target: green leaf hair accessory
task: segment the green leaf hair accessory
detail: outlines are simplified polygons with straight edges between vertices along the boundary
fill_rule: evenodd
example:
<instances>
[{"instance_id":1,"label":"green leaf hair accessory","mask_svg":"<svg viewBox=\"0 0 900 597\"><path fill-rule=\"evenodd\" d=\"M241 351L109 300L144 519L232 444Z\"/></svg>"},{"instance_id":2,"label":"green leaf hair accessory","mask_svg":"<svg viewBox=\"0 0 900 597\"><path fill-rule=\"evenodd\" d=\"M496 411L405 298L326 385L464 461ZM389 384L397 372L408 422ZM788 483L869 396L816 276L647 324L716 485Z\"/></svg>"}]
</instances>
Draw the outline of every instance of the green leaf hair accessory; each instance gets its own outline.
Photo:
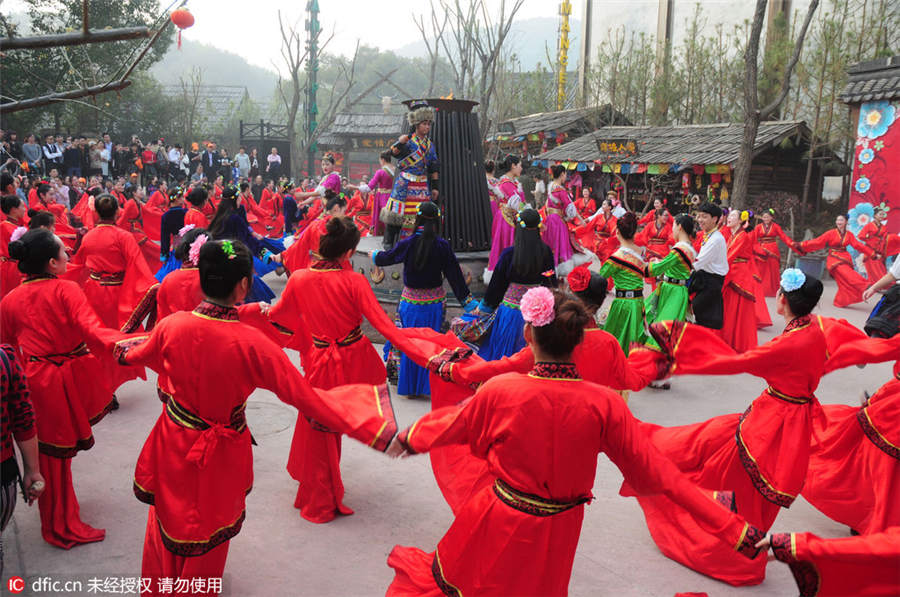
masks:
<instances>
[{"instance_id":1,"label":"green leaf hair accessory","mask_svg":"<svg viewBox=\"0 0 900 597\"><path fill-rule=\"evenodd\" d=\"M223 240L222 243L222 247L223 253L227 256L229 260L234 259L236 255L232 242L229 240Z\"/></svg>"}]
</instances>

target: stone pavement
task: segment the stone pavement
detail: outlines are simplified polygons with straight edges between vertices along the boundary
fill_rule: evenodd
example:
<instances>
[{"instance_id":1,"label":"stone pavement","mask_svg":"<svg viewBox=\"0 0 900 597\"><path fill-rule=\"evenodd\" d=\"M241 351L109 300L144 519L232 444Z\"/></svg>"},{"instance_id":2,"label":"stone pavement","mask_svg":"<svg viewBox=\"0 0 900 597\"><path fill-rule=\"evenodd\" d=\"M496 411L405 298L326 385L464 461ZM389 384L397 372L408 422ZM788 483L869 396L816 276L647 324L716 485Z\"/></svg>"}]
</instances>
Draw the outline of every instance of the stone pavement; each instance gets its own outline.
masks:
<instances>
[{"instance_id":1,"label":"stone pavement","mask_svg":"<svg viewBox=\"0 0 900 597\"><path fill-rule=\"evenodd\" d=\"M224 582L226 594L236 596L382 596L393 575L385 560L394 544L415 545L430 552L453 519L435 484L426 455L395 462L345 437L342 464L347 503L356 513L323 526L304 521L292 505L297 486L284 469L296 413L268 392L256 391L246 407L249 424L259 445L254 449L255 483L247 502L247 518L241 533L231 543ZM107 530L106 541L63 551L41 541L37 508L18 503L15 516L4 534L5 558L2 593L6 596L9 575L24 576L30 585L34 577L49 577L58 581L80 579L85 583L82 593L24 592L43 595L105 594L86 590L88 577L139 576L147 507L135 499L131 491L133 468L144 440L160 411L153 372L148 372L148 381L131 381L118 391L121 408L95 427L96 446L73 460L73 475L84 521ZM706 591L711 597L796 596L797 590L786 566L771 561L766 581L761 586L736 588L711 580L665 558L652 543L636 500L617 496L622 476L613 464L602 455L593 492L596 498L587 509L570 585L572 596L671 597L678 591ZM647 389L631 396L629 403L636 417L665 425L687 424L725 413L742 412L766 385L762 380L742 375L723 377L680 377L673 380L671 391ZM824 379L817 392L820 402L857 404L862 390L873 391L891 377L888 364L835 372ZM827 519L800 499L788 510L782 511L773 528L777 531L811 531L827 537L847 536L847 529ZM820 314L845 318L861 327L872 305L843 309L833 308L834 282L827 281ZM429 410L429 402L393 398L401 429ZM775 326L758 334L762 344L783 328L771 298L768 302ZM273 289L279 293L285 279L270 276Z\"/></svg>"}]
</instances>

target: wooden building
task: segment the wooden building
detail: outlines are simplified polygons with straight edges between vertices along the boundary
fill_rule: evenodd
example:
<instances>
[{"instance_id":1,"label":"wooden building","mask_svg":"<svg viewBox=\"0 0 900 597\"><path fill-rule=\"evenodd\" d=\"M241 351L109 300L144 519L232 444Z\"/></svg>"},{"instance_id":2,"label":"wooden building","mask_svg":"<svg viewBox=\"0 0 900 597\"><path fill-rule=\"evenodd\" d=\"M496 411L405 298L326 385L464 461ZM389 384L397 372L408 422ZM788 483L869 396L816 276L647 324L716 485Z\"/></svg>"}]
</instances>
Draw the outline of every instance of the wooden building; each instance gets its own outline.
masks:
<instances>
[{"instance_id":1,"label":"wooden building","mask_svg":"<svg viewBox=\"0 0 900 597\"><path fill-rule=\"evenodd\" d=\"M508 153L523 155L529 158L540 154L604 126L613 125L628 125L632 123L622 114L607 104L602 106L538 113L519 117L502 122L498 126L497 131L487 136L486 140L485 155L494 157Z\"/></svg>"},{"instance_id":2,"label":"wooden building","mask_svg":"<svg viewBox=\"0 0 900 597\"><path fill-rule=\"evenodd\" d=\"M532 164L544 167L554 164L564 164L587 180L598 179L602 173L613 183L594 195L599 196L609 188L617 189L635 210L654 197L661 197L677 203L685 201L695 194L727 204L731 194L733 169L738 157L743 131L742 123L720 124L664 126L606 126L539 155ZM761 123L755 144L749 189L750 201L776 192L802 197L811 132L803 121L771 121ZM847 168L833 153L814 161L808 198L816 198L821 191L824 172L840 174Z\"/></svg>"},{"instance_id":3,"label":"wooden building","mask_svg":"<svg viewBox=\"0 0 900 597\"><path fill-rule=\"evenodd\" d=\"M343 176L347 176L352 181L357 183L362 176L370 176L379 166L378 156L396 142L399 136L406 132L406 114L386 114L380 113L340 113L336 115L334 123L316 140L320 155L330 150L336 158L336 166Z\"/></svg>"}]
</instances>

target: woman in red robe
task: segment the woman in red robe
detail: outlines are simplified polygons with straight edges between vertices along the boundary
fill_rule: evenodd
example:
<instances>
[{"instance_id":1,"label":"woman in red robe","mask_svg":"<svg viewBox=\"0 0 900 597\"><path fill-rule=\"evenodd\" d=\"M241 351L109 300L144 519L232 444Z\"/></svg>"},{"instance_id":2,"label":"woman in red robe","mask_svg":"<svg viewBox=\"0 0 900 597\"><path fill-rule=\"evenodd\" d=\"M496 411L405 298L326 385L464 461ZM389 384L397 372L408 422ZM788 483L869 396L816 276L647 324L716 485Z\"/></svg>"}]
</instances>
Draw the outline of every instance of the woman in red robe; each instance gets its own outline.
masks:
<instances>
[{"instance_id":1,"label":"woman in red robe","mask_svg":"<svg viewBox=\"0 0 900 597\"><path fill-rule=\"evenodd\" d=\"M26 214L24 202L16 195L4 195L0 200L0 206L5 218L0 224L0 300L21 283L21 275L15 261L10 259L8 247L12 236L16 229L23 226L22 219Z\"/></svg>"},{"instance_id":2,"label":"woman in red robe","mask_svg":"<svg viewBox=\"0 0 900 597\"><path fill-rule=\"evenodd\" d=\"M360 328L363 316L398 349L405 352L410 342L395 326L379 304L366 278L352 269L349 262L359 240L359 232L348 217L329 219L326 234L321 237L318 249L319 257L308 268L292 272L280 300L268 310L269 320L294 332L308 381L316 388L329 389L342 385L356 383L379 385L386 382L386 370L382 359ZM343 504L344 490L340 473L341 435L327 426L300 415L297 419L287 469L300 484L294 504L305 519L318 523L328 523L339 514L348 515L354 512Z\"/></svg>"},{"instance_id":3,"label":"woman in red robe","mask_svg":"<svg viewBox=\"0 0 900 597\"><path fill-rule=\"evenodd\" d=\"M282 263L287 272L294 272L308 267L314 258L312 254L317 253L320 239L327 233L327 225L331 218L344 216L346 204L346 199L341 195L333 195L329 190L330 197L326 202L325 210L321 214L311 225L304 229L290 246L282 253L271 257L275 262Z\"/></svg>"},{"instance_id":4,"label":"woman in red robe","mask_svg":"<svg viewBox=\"0 0 900 597\"><path fill-rule=\"evenodd\" d=\"M152 327L156 312L156 296L159 284L150 271L133 235L115 226L118 209L117 199L111 195L101 195L95 201L95 207L100 219L98 225L86 234L79 250L73 258L65 278L79 283L93 308L105 326L125 332L136 332L148 317L148 326ZM137 378L145 379L143 368L132 368L128 369L116 367L109 359L105 359L109 366L114 390L127 381Z\"/></svg>"},{"instance_id":5,"label":"woman in red robe","mask_svg":"<svg viewBox=\"0 0 900 597\"><path fill-rule=\"evenodd\" d=\"M207 208L210 204L207 192L203 187L198 186L190 190L187 196L188 205L188 209L184 217L184 225L188 225L192 224L198 228L208 228L210 220L207 214Z\"/></svg>"},{"instance_id":6,"label":"woman in red robe","mask_svg":"<svg viewBox=\"0 0 900 597\"><path fill-rule=\"evenodd\" d=\"M160 242L161 238L161 223L162 217L169 207L169 196L167 182L161 181L160 185L142 206L141 211L143 230L150 239L155 242Z\"/></svg>"},{"instance_id":7,"label":"woman in red robe","mask_svg":"<svg viewBox=\"0 0 900 597\"><path fill-rule=\"evenodd\" d=\"M722 339L738 353L745 352L757 345L756 281L754 277L755 268L753 262L753 240L746 229L748 213L733 210L728 213L727 225L731 232L731 238L727 241L729 269L722 290L724 310L723 328L719 331Z\"/></svg>"},{"instance_id":8,"label":"woman in red robe","mask_svg":"<svg viewBox=\"0 0 900 597\"><path fill-rule=\"evenodd\" d=\"M778 223L774 222L774 210L768 209L761 214L762 221L754 230L754 251L758 259L759 271L761 279L763 297L774 297L779 287L779 279L781 267L781 256L777 242L779 239L789 247L794 250L797 243L787 236Z\"/></svg>"},{"instance_id":9,"label":"woman in red robe","mask_svg":"<svg viewBox=\"0 0 900 597\"><path fill-rule=\"evenodd\" d=\"M146 440L135 468L134 493L138 499L150 505L143 552L142 577L151 578L151 593L163 592L156 581L161 578L222 578L230 540L240 532L245 516L245 499L253 483L251 440L245 417L247 398L257 388L267 388L302 414L384 452L397 429L386 386L353 386L328 392L313 390L279 347L258 330L240 322L235 304L244 299L252 283L253 260L247 248L238 241L209 241L199 251L199 269L205 300L191 312L174 313L160 322L151 335L124 340L115 345L118 362L152 367L164 378L166 406Z\"/></svg>"},{"instance_id":10,"label":"woman in red robe","mask_svg":"<svg viewBox=\"0 0 900 597\"><path fill-rule=\"evenodd\" d=\"M864 536L832 539L822 538L810 533L776 533L759 544L767 550L770 545L776 559L788 565L798 587L800 597L896 597L900 592L900 527L893 527L881 532Z\"/></svg>"},{"instance_id":11,"label":"woman in red robe","mask_svg":"<svg viewBox=\"0 0 900 597\"><path fill-rule=\"evenodd\" d=\"M657 373L655 367L650 370L631 367L617 339L612 335L598 327L597 315L606 295L607 280L581 265L568 275L569 286L583 304L590 318L584 329L584 339L573 350L572 359L584 380L616 390L625 398L628 391L638 391L647 386ZM431 372L429 381L432 388L432 409L460 404L472 396L480 385L493 377L507 373L527 374L534 367L535 359L531 347L527 346L513 356L487 362L476 355L456 337L449 333L440 339L443 348L428 360L428 368ZM485 461L472 455L467 446L454 445L437 448L430 452L433 473L444 498L454 512L482 487L494 481Z\"/></svg>"},{"instance_id":12,"label":"woman in red robe","mask_svg":"<svg viewBox=\"0 0 900 597\"><path fill-rule=\"evenodd\" d=\"M654 444L699 486L707 488L728 488L736 493L737 511L753 526L768 531L781 508L788 508L802 489L807 473L814 419L822 414L814 393L834 349L847 341L866 338L862 332L845 321L809 315L823 292L821 282L793 268L782 273L782 290L777 297L777 309L787 324L783 335L742 354L737 354L711 330L682 322L653 323L650 330L662 348L674 374L731 375L744 372L766 379L769 387L741 414L722 415L701 423L677 427L641 424ZM765 578L765 561L751 562L722 555L720 540L700 530L682 511L663 497L639 497L652 537L665 555L699 572L733 585L759 584ZM636 362L661 357L651 351L642 351L628 360ZM622 486L623 495L633 494L627 486Z\"/></svg>"},{"instance_id":13,"label":"woman in red robe","mask_svg":"<svg viewBox=\"0 0 900 597\"><path fill-rule=\"evenodd\" d=\"M860 230L858 239L869 247L875 253L863 259L869 284L882 278L887 272L884 260L889 253L888 242L889 233L884 225L887 215L884 209L879 207L875 209L873 220L869 222Z\"/></svg>"},{"instance_id":14,"label":"woman in red robe","mask_svg":"<svg viewBox=\"0 0 900 597\"><path fill-rule=\"evenodd\" d=\"M900 503L897 499L897 489L900 484L900 375L900 361L895 361L894 377L867 399L861 408L847 405L824 405L825 416L817 422L807 481L802 492L807 501L827 516L863 534L879 532L900 525ZM889 339L868 339L845 343L830 358L828 369L832 370L852 364L883 362L896 359L900 353L900 334Z\"/></svg>"},{"instance_id":15,"label":"woman in red robe","mask_svg":"<svg viewBox=\"0 0 900 597\"><path fill-rule=\"evenodd\" d=\"M851 231L847 230L847 219L845 215L838 215L835 222L836 227L813 239L805 241L799 244L798 251L802 254L827 248L826 266L830 276L834 279L838 287L833 303L837 307L844 307L863 301L862 296L867 287L867 281L854 269L852 259L846 247L850 246L867 256L871 257L875 254L869 247L858 241Z\"/></svg>"},{"instance_id":16,"label":"woman in red robe","mask_svg":"<svg viewBox=\"0 0 900 597\"><path fill-rule=\"evenodd\" d=\"M616 235L616 228L617 220L612 214L612 205L609 199L603 201L600 213L595 214L592 220L580 227L576 228L575 233L580 243L594 252L602 264L618 247L618 241Z\"/></svg>"},{"instance_id":17,"label":"woman in red robe","mask_svg":"<svg viewBox=\"0 0 900 597\"><path fill-rule=\"evenodd\" d=\"M545 288L534 288L523 297L522 306L526 321L525 334L537 361L529 374L508 373L488 380L464 406L433 410L400 434L388 451L389 455L415 454L450 445L466 445L473 455L486 461L494 481L478 490L456 511L454 522L431 554L412 547L395 546L387 562L397 573L386 595L480 595L566 595L586 504L591 502L598 454L604 452L643 495L665 494L693 513L701 526L722 539L723 551L737 551L752 558L762 534L721 505L732 505L730 492L720 495L698 489L650 444L621 398L604 387L582 380L570 357L589 319L579 302Z\"/></svg>"},{"instance_id":18,"label":"woman in red robe","mask_svg":"<svg viewBox=\"0 0 900 597\"><path fill-rule=\"evenodd\" d=\"M156 299L157 307L157 321L161 320L167 316L179 311L192 311L203 299L198 268L199 249L210 237L207 231L201 228L194 228L185 234L174 251L175 258L181 261L181 268L173 271L165 277L158 290Z\"/></svg>"},{"instance_id":19,"label":"woman in red robe","mask_svg":"<svg viewBox=\"0 0 900 597\"><path fill-rule=\"evenodd\" d=\"M81 289L75 283L58 279L66 270L68 256L59 239L44 229L35 229L11 244L10 251L26 279L0 302L0 341L14 345L23 357L38 429L39 467L47 482L47 489L39 499L42 537L50 544L67 549L79 544L104 540L105 531L90 526L80 519L78 502L72 484L71 459L80 451L90 449L94 443L91 427L102 419L112 407L112 391L108 371L95 354L108 355L113 342L122 338L122 334L107 328L98 318Z\"/></svg>"},{"instance_id":20,"label":"woman in red robe","mask_svg":"<svg viewBox=\"0 0 900 597\"><path fill-rule=\"evenodd\" d=\"M120 209L116 223L117 226L133 234L138 245L146 261L150 271L155 271L159 266L160 245L150 240L145 233L141 224L142 209L134 197L135 187L130 183L126 183L124 189L124 202L120 205Z\"/></svg>"}]
</instances>

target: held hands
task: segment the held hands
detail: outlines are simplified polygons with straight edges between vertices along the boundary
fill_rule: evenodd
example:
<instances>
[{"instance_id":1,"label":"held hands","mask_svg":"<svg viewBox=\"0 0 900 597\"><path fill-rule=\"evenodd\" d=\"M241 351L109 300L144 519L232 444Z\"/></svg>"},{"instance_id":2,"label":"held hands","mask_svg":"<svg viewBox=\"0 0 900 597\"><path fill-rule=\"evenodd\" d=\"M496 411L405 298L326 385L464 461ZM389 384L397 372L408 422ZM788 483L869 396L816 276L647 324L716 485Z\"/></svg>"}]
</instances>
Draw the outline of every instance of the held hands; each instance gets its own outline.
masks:
<instances>
[{"instance_id":1,"label":"held hands","mask_svg":"<svg viewBox=\"0 0 900 597\"><path fill-rule=\"evenodd\" d=\"M411 454L400 441L398 436L395 436L385 453L392 459L403 458L408 458Z\"/></svg>"}]
</instances>

